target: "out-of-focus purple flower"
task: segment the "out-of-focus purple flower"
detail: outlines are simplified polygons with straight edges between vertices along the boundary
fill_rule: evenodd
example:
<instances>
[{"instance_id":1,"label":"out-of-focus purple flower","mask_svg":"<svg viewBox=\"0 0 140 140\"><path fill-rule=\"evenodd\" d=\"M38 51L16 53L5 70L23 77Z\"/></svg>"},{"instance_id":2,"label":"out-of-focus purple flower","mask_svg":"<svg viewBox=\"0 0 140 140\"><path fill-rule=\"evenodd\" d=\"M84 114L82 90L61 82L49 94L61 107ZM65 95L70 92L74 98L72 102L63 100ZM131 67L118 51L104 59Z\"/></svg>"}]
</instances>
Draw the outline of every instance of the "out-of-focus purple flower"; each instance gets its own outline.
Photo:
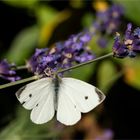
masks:
<instances>
[{"instance_id":1,"label":"out-of-focus purple flower","mask_svg":"<svg viewBox=\"0 0 140 140\"><path fill-rule=\"evenodd\" d=\"M118 18L116 19L120 18L120 15L121 17L124 13L124 9L121 5L117 5L115 4L114 6L113 4L109 10L109 12L110 12L112 17L114 18Z\"/></svg>"},{"instance_id":2,"label":"out-of-focus purple flower","mask_svg":"<svg viewBox=\"0 0 140 140\"><path fill-rule=\"evenodd\" d=\"M112 140L113 139L113 135L114 135L112 130L111 129L107 129L103 131L105 132L100 136L96 137L95 140Z\"/></svg>"},{"instance_id":3,"label":"out-of-focus purple flower","mask_svg":"<svg viewBox=\"0 0 140 140\"><path fill-rule=\"evenodd\" d=\"M20 80L20 77L15 74L17 73L13 70L11 69L16 66L14 65L16 64L9 64L5 58L4 60L0 61L0 76L1 78L14 82L12 81Z\"/></svg>"},{"instance_id":4,"label":"out-of-focus purple flower","mask_svg":"<svg viewBox=\"0 0 140 140\"><path fill-rule=\"evenodd\" d=\"M82 35L79 37L79 40L83 42L84 44L88 43L91 39L91 35L88 33L86 33Z\"/></svg>"},{"instance_id":5,"label":"out-of-focus purple flower","mask_svg":"<svg viewBox=\"0 0 140 140\"><path fill-rule=\"evenodd\" d=\"M117 4L113 5L107 8L107 9L103 11L99 11L96 13L96 17L95 21L94 21L92 26L89 30L92 35L94 35L98 34L100 36L98 40L96 42L101 48L105 48L107 46L108 40L109 39L102 37L104 36L111 35L115 33L117 30L118 32L119 27L121 24L121 18L124 13L124 8L120 5L115 5Z\"/></svg>"},{"instance_id":6,"label":"out-of-focus purple flower","mask_svg":"<svg viewBox=\"0 0 140 140\"><path fill-rule=\"evenodd\" d=\"M140 52L140 43L139 32L140 34L139 30L140 32L139 28L136 28L133 32L132 29L132 24L129 23L127 26L127 28L125 32L124 39L122 40L121 41L120 36L117 32L115 39L113 47L113 52L115 57L119 57L123 58L127 56L131 57L131 58L136 56L136 53L139 52Z\"/></svg>"},{"instance_id":7,"label":"out-of-focus purple flower","mask_svg":"<svg viewBox=\"0 0 140 140\"><path fill-rule=\"evenodd\" d=\"M107 41L105 38L100 38L97 40L97 44L102 48L105 48L106 47L108 42Z\"/></svg>"},{"instance_id":8,"label":"out-of-focus purple flower","mask_svg":"<svg viewBox=\"0 0 140 140\"><path fill-rule=\"evenodd\" d=\"M113 5L105 11L101 11L97 12L96 19L96 20L93 24L93 28L97 30L94 30L94 32L104 32L108 34L111 34L117 31L120 25L121 21L121 17L124 13L124 10L122 6L120 5Z\"/></svg>"},{"instance_id":9,"label":"out-of-focus purple flower","mask_svg":"<svg viewBox=\"0 0 140 140\"><path fill-rule=\"evenodd\" d=\"M40 74L44 73L44 70L47 74L47 76L51 76L51 72L47 73L47 69L52 69L50 70L54 72L58 70L58 69L62 69L70 67L74 64L76 63L80 63L85 62L94 58L95 56L90 50L87 46L87 45L91 38L91 34L88 32L83 32L76 35L72 35L69 39L63 42L60 42L56 43L54 47L50 49L36 49L35 53L30 59L27 63L27 67L29 68L31 72L38 74Z\"/></svg>"},{"instance_id":10,"label":"out-of-focus purple flower","mask_svg":"<svg viewBox=\"0 0 140 140\"><path fill-rule=\"evenodd\" d=\"M139 27L135 29L134 32L134 36L138 36L136 37L140 38L140 28Z\"/></svg>"}]
</instances>

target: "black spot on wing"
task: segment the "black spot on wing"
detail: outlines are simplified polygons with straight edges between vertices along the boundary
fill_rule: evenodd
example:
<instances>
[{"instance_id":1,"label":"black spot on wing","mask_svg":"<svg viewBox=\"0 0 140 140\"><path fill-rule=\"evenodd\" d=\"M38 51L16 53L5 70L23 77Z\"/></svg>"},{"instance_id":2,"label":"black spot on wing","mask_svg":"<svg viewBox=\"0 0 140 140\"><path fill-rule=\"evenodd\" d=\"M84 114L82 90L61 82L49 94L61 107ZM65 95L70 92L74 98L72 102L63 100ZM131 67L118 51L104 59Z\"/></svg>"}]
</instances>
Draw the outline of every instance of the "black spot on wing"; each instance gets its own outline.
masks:
<instances>
[{"instance_id":1,"label":"black spot on wing","mask_svg":"<svg viewBox=\"0 0 140 140\"><path fill-rule=\"evenodd\" d=\"M95 88L95 92L97 93L99 98L99 102L103 101L105 97L103 93L97 88Z\"/></svg>"},{"instance_id":2,"label":"black spot on wing","mask_svg":"<svg viewBox=\"0 0 140 140\"><path fill-rule=\"evenodd\" d=\"M32 96L32 94L29 94L30 99Z\"/></svg>"},{"instance_id":3,"label":"black spot on wing","mask_svg":"<svg viewBox=\"0 0 140 140\"><path fill-rule=\"evenodd\" d=\"M20 104L24 105L26 102L24 101Z\"/></svg>"},{"instance_id":4,"label":"black spot on wing","mask_svg":"<svg viewBox=\"0 0 140 140\"><path fill-rule=\"evenodd\" d=\"M88 96L85 96L85 100L89 99L88 98Z\"/></svg>"},{"instance_id":5,"label":"black spot on wing","mask_svg":"<svg viewBox=\"0 0 140 140\"><path fill-rule=\"evenodd\" d=\"M16 92L16 97L19 98L20 98L20 96L23 91L26 87L26 86L22 87Z\"/></svg>"}]
</instances>

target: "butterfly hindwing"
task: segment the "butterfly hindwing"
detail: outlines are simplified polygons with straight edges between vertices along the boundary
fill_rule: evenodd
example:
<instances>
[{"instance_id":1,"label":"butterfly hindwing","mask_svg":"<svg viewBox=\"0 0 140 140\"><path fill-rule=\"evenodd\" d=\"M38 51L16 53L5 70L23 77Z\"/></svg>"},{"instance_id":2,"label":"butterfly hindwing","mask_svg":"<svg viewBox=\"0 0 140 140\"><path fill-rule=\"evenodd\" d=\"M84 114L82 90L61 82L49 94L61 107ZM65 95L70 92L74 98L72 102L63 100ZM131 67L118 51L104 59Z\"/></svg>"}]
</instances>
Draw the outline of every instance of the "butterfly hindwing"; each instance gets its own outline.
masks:
<instances>
[{"instance_id":1,"label":"butterfly hindwing","mask_svg":"<svg viewBox=\"0 0 140 140\"><path fill-rule=\"evenodd\" d=\"M59 91L58 96L58 100L57 115L57 120L62 123L66 125L72 125L78 122L81 118L81 112L77 109L75 104L69 97L66 92L67 92L65 88L65 87L62 86L64 85L61 85Z\"/></svg>"}]
</instances>

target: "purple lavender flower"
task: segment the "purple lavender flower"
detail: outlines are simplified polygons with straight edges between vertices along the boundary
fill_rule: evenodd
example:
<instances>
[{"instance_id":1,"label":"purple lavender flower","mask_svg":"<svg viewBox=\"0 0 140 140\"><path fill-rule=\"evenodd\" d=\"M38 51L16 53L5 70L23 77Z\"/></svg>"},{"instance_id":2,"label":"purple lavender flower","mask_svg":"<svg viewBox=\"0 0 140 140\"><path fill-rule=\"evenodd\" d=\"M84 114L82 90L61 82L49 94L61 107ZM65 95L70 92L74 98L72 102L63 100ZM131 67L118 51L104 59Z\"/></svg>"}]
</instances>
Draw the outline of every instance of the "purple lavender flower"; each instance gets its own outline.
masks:
<instances>
[{"instance_id":1,"label":"purple lavender flower","mask_svg":"<svg viewBox=\"0 0 140 140\"><path fill-rule=\"evenodd\" d=\"M113 48L113 52L114 54L113 55L114 57L123 58L127 56L128 55L128 51L125 45L121 42L120 38L120 34L118 33L116 33L116 36L114 40L115 40L114 43Z\"/></svg>"},{"instance_id":2,"label":"purple lavender flower","mask_svg":"<svg viewBox=\"0 0 140 140\"><path fill-rule=\"evenodd\" d=\"M32 72L42 73L41 72L43 71L39 71L42 69L39 68L41 64L41 67L46 64L42 63L44 62L44 59L41 58L44 58L46 55L46 51L49 49L47 48L44 49L37 49L35 50L35 54L31 57L29 61L27 61L27 65L26 63L28 69Z\"/></svg>"},{"instance_id":3,"label":"purple lavender flower","mask_svg":"<svg viewBox=\"0 0 140 140\"><path fill-rule=\"evenodd\" d=\"M127 28L125 32L124 38L123 42L120 38L120 36L117 32L117 35L116 35L113 47L114 56L116 57L120 57L123 58L127 56L131 57L131 58L136 56L136 53L139 52L140 52L140 43L139 32L140 34L139 30L140 32L139 28L136 28L133 32L132 29L132 24L129 23L127 26Z\"/></svg>"},{"instance_id":4,"label":"purple lavender flower","mask_svg":"<svg viewBox=\"0 0 140 140\"><path fill-rule=\"evenodd\" d=\"M97 12L96 18L97 17L96 21L93 25L93 28L95 28L95 32L104 32L108 34L111 34L117 31L119 26L120 26L121 20L120 21L122 14L123 16L124 11L123 7L119 5L114 5L112 6L105 11L101 11Z\"/></svg>"},{"instance_id":5,"label":"purple lavender flower","mask_svg":"<svg viewBox=\"0 0 140 140\"><path fill-rule=\"evenodd\" d=\"M84 62L92 59L95 57L93 53L92 54L90 50L87 46L88 41L89 42L91 38L91 34L88 32L83 32L76 35L72 35L69 39L63 42L59 42L54 45L56 46L50 49L36 49L35 53L30 59L27 63L27 67L31 70L30 71L36 74L40 74L44 73L44 70L47 74L47 76L51 76L51 74L59 69L62 69L70 67L74 64ZM49 72L48 70L49 68Z\"/></svg>"},{"instance_id":6,"label":"purple lavender flower","mask_svg":"<svg viewBox=\"0 0 140 140\"><path fill-rule=\"evenodd\" d=\"M138 36L136 37L140 38L140 28L139 27L135 29L134 32L134 36Z\"/></svg>"},{"instance_id":7,"label":"purple lavender flower","mask_svg":"<svg viewBox=\"0 0 140 140\"><path fill-rule=\"evenodd\" d=\"M1 78L14 82L12 81L20 80L20 77L15 75L17 74L16 73L13 69L12 71L12 67L15 67L15 64L9 64L5 58L4 60L0 61L0 76Z\"/></svg>"},{"instance_id":8,"label":"purple lavender flower","mask_svg":"<svg viewBox=\"0 0 140 140\"><path fill-rule=\"evenodd\" d=\"M95 58L95 54L94 56L91 52L85 52L80 55L78 56L75 56L75 61L79 63L81 63L91 60Z\"/></svg>"}]
</instances>

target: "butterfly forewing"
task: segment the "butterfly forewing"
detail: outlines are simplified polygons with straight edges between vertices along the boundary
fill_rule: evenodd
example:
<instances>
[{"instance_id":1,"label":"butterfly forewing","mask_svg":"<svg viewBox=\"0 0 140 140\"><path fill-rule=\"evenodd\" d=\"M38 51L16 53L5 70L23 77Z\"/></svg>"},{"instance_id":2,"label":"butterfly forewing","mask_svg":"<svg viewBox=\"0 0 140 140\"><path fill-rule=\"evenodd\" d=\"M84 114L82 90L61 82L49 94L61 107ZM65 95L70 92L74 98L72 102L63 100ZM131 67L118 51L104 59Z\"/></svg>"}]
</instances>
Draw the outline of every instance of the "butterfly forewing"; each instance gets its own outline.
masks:
<instances>
[{"instance_id":1,"label":"butterfly forewing","mask_svg":"<svg viewBox=\"0 0 140 140\"><path fill-rule=\"evenodd\" d=\"M52 78L44 78L42 79L41 79L26 85L26 86L22 88L17 91L16 95L18 99L21 103L26 109L32 109L31 116L31 120L35 123L39 124L44 123L50 120L54 115L54 88L52 82Z\"/></svg>"},{"instance_id":2,"label":"butterfly forewing","mask_svg":"<svg viewBox=\"0 0 140 140\"><path fill-rule=\"evenodd\" d=\"M67 94L68 98L71 99L76 106L80 111L84 113L87 112L88 112L94 108L98 105L105 99L105 95L99 90L95 87L87 83L80 80L79 80L72 78L63 78L61 83L61 87L62 85L64 92L65 90L64 94Z\"/></svg>"},{"instance_id":3,"label":"butterfly forewing","mask_svg":"<svg viewBox=\"0 0 140 140\"><path fill-rule=\"evenodd\" d=\"M35 106L33 104L37 105L36 104L36 103L42 95L42 90L45 90L43 89L47 87L49 88L51 80L50 78L44 78L39 80L38 80L26 85L27 86L25 86L21 88L16 92L16 96L23 106L24 107L27 109L31 109Z\"/></svg>"},{"instance_id":4,"label":"butterfly forewing","mask_svg":"<svg viewBox=\"0 0 140 140\"><path fill-rule=\"evenodd\" d=\"M54 88L51 84L50 87L45 90L42 91L42 94L43 92L45 96L42 96L41 100L40 101L36 106L36 107L32 109L31 114L30 116L32 121L37 124L42 124L47 122L53 118L55 112L54 105L54 89L52 88Z\"/></svg>"}]
</instances>

